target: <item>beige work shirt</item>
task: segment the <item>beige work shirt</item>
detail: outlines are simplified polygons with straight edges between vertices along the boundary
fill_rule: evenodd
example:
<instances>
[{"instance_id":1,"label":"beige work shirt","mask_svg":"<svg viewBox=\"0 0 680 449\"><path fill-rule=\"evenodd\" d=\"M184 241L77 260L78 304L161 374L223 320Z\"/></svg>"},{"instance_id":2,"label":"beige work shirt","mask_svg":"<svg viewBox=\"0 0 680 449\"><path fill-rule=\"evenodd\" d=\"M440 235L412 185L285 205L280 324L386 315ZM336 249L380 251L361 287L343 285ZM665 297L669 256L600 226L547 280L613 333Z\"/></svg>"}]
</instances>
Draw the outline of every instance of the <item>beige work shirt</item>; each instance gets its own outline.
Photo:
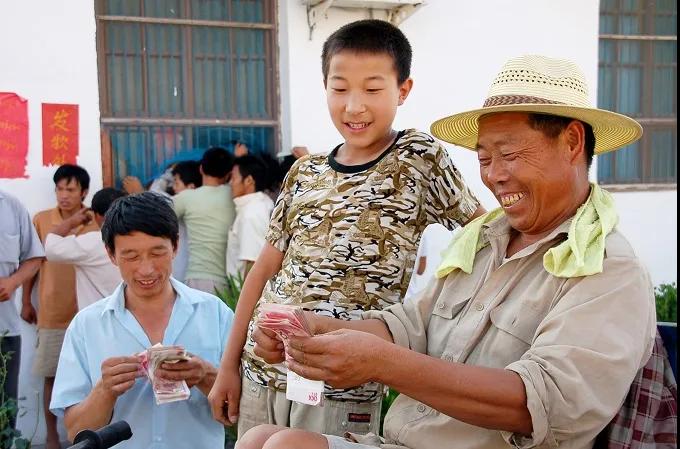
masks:
<instances>
[{"instance_id":1,"label":"beige work shirt","mask_svg":"<svg viewBox=\"0 0 680 449\"><path fill-rule=\"evenodd\" d=\"M647 272L624 237L616 230L606 237L603 273L577 278L557 278L543 268L543 256L548 249L565 240L571 219L565 222L547 237L504 260L512 230L504 216L484 226L481 237L491 243L476 255L473 271L470 276L459 270L431 284L415 301L394 305L382 311L366 312L364 318L380 318L388 325L396 344L451 362L511 370L519 374L525 385L528 407L533 423L532 437L478 427L459 421L404 395L399 396L388 412L384 428L386 443L420 449L536 447L591 448L596 436L610 421L621 406L636 373L646 362L651 352L656 321L653 291Z\"/></svg>"}]
</instances>

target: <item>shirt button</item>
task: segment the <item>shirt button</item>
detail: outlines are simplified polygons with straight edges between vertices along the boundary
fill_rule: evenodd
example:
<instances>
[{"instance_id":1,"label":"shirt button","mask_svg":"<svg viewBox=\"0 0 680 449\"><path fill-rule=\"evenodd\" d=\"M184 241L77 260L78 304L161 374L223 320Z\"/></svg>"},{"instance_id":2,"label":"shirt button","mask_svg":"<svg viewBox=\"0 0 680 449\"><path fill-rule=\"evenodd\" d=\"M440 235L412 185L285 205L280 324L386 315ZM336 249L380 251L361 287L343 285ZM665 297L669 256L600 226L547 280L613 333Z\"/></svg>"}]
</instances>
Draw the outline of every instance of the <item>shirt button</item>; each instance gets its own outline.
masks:
<instances>
[{"instance_id":1,"label":"shirt button","mask_svg":"<svg viewBox=\"0 0 680 449\"><path fill-rule=\"evenodd\" d=\"M250 388L251 392L255 393L257 391L257 387L255 386L251 386Z\"/></svg>"},{"instance_id":2,"label":"shirt button","mask_svg":"<svg viewBox=\"0 0 680 449\"><path fill-rule=\"evenodd\" d=\"M439 303L437 306L440 310L445 308L445 304L443 303Z\"/></svg>"},{"instance_id":3,"label":"shirt button","mask_svg":"<svg viewBox=\"0 0 680 449\"><path fill-rule=\"evenodd\" d=\"M475 309L478 311L483 311L485 307L486 306L482 303L478 302L475 305Z\"/></svg>"},{"instance_id":4,"label":"shirt button","mask_svg":"<svg viewBox=\"0 0 680 449\"><path fill-rule=\"evenodd\" d=\"M348 421L343 421L342 420L341 425L343 428L347 428L348 423L346 422Z\"/></svg>"},{"instance_id":5,"label":"shirt button","mask_svg":"<svg viewBox=\"0 0 680 449\"><path fill-rule=\"evenodd\" d=\"M453 356L451 355L446 355L444 358L446 361L451 362L454 360Z\"/></svg>"},{"instance_id":6,"label":"shirt button","mask_svg":"<svg viewBox=\"0 0 680 449\"><path fill-rule=\"evenodd\" d=\"M424 412L426 408L425 406L421 404L420 406L419 404L417 408L418 412L422 413Z\"/></svg>"},{"instance_id":7,"label":"shirt button","mask_svg":"<svg viewBox=\"0 0 680 449\"><path fill-rule=\"evenodd\" d=\"M155 436L154 439L155 442L160 442L162 441L162 437L160 436Z\"/></svg>"}]
</instances>

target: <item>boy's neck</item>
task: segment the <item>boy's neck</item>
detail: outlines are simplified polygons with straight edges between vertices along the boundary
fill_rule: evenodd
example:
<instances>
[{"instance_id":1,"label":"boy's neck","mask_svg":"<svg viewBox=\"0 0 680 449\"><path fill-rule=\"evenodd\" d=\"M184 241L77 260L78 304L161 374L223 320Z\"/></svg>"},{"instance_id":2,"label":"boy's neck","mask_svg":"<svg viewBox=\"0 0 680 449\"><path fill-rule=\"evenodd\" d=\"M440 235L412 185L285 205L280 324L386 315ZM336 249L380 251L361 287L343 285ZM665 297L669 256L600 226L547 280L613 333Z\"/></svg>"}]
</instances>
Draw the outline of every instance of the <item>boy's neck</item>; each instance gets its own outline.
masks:
<instances>
[{"instance_id":1,"label":"boy's neck","mask_svg":"<svg viewBox=\"0 0 680 449\"><path fill-rule=\"evenodd\" d=\"M392 145L398 134L398 132L390 128L390 131L381 139L373 144L369 147L354 147L347 144L347 142L343 143L335 155L335 160L339 163L345 165L361 165L372 161L386 150Z\"/></svg>"},{"instance_id":2,"label":"boy's neck","mask_svg":"<svg viewBox=\"0 0 680 449\"><path fill-rule=\"evenodd\" d=\"M225 182L223 178L219 178L207 175L203 175L202 180L202 185L205 186L220 186L224 184Z\"/></svg>"}]
</instances>

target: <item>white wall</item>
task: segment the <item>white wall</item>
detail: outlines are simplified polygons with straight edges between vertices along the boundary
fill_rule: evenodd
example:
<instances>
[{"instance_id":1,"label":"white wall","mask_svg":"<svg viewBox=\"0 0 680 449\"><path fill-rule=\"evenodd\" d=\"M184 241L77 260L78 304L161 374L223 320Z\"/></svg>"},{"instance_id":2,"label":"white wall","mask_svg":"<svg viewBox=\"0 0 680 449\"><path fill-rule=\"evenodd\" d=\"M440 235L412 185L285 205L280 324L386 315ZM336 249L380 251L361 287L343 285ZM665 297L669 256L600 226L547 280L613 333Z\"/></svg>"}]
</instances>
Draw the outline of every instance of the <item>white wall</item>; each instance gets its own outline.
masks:
<instances>
[{"instance_id":1,"label":"white wall","mask_svg":"<svg viewBox=\"0 0 680 449\"><path fill-rule=\"evenodd\" d=\"M654 286L664 283L677 282L677 190L641 192L623 192L613 193L619 214L619 229L628 238L636 253L646 265L650 273Z\"/></svg>"},{"instance_id":2,"label":"white wall","mask_svg":"<svg viewBox=\"0 0 680 449\"><path fill-rule=\"evenodd\" d=\"M507 59L524 54L540 54L574 60L583 70L591 88L590 97L595 105L598 64L598 36L599 2L591 0L495 0L473 1L428 0L426 5L400 25L413 47L412 75L415 87L398 113L394 126L399 129L411 127L427 130L434 120L456 112L479 107L486 96L490 82ZM310 42L305 8L299 1L283 1L280 35L284 36L281 63L281 71L290 71L282 80L282 92L289 91L281 110L289 113L290 137L293 144L305 144L314 152L327 152L342 140L329 119L322 82L320 58L323 41L336 29L349 22L369 17L369 12L330 9L326 18L321 18ZM675 248L677 229L676 191L632 194L628 193L615 194L620 212L620 227L629 238L637 253L650 269L655 284L677 280L677 255ZM497 207L496 201L480 181L475 153L449 145L454 161L487 208ZM597 169L596 160L591 172L593 179ZM670 235L663 242L659 234Z\"/></svg>"},{"instance_id":3,"label":"white wall","mask_svg":"<svg viewBox=\"0 0 680 449\"><path fill-rule=\"evenodd\" d=\"M29 145L27 171L29 178L16 180L0 179L0 188L18 197L32 214L55 205L53 174L56 167L42 167L41 102L79 104L80 152L78 163L87 169L91 177L90 195L102 187L100 135L94 9L93 2L86 0L59 2L48 0L24 0L15 2L3 2L0 14L0 54L2 58L0 73L0 92L14 92L28 100L29 120ZM25 325L23 330L20 395L27 398L19 404L26 413L18 422L19 428L26 437L34 436L33 443L44 443L44 427L42 415L37 415L42 406L36 395L42 391L42 381L31 374L31 365L35 340L35 327ZM66 434L62 432L64 441Z\"/></svg>"}]
</instances>

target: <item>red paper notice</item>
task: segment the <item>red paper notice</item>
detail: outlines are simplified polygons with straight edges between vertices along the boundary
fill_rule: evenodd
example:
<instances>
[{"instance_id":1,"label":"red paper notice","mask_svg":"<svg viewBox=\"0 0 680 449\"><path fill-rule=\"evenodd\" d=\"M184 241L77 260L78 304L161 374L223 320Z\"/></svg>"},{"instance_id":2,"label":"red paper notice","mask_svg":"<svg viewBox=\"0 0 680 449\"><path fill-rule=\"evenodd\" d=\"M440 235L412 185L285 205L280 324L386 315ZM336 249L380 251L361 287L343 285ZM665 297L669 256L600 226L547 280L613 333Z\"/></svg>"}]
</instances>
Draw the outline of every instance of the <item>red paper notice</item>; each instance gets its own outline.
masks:
<instances>
[{"instance_id":1,"label":"red paper notice","mask_svg":"<svg viewBox=\"0 0 680 449\"><path fill-rule=\"evenodd\" d=\"M78 105L64 104L50 104L42 103L42 110L43 161L43 166L56 165L61 165L66 163L75 164L79 152L78 113Z\"/></svg>"},{"instance_id":2,"label":"red paper notice","mask_svg":"<svg viewBox=\"0 0 680 449\"><path fill-rule=\"evenodd\" d=\"M28 107L27 100L13 93L0 92L0 178L26 178L27 176L25 172L28 149Z\"/></svg>"}]
</instances>

